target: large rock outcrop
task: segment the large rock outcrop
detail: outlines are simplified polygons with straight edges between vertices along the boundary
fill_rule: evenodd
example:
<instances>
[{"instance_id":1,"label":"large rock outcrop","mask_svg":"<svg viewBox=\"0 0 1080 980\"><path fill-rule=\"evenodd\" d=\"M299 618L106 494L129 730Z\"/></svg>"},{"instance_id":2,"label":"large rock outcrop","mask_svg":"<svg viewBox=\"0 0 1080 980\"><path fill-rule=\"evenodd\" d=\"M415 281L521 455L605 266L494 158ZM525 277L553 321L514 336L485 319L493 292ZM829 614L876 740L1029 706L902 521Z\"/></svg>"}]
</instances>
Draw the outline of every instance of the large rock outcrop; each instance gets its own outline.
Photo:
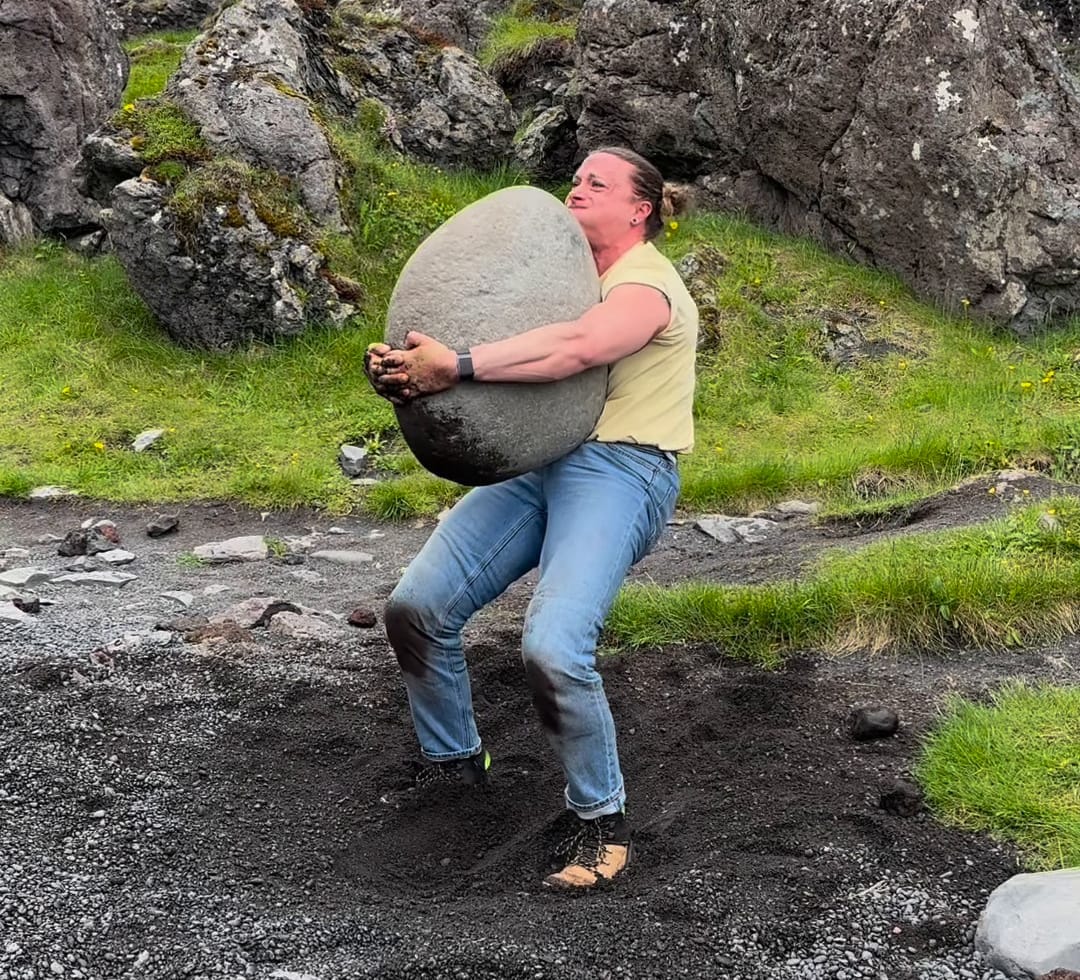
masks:
<instances>
[{"instance_id":1,"label":"large rock outcrop","mask_svg":"<svg viewBox=\"0 0 1080 980\"><path fill-rule=\"evenodd\" d=\"M431 162L485 169L507 160L511 155L517 118L505 94L472 56L458 47L434 45L411 28L390 24L373 27L367 7L358 0L344 0L335 11L334 63L355 86L360 97L378 102L385 110L389 135L398 146L416 158Z\"/></svg>"},{"instance_id":2,"label":"large rock outcrop","mask_svg":"<svg viewBox=\"0 0 1080 980\"><path fill-rule=\"evenodd\" d=\"M38 231L63 233L81 230L97 221L97 206L78 192L73 176L83 139L103 122L118 104L127 79L127 62L109 14L97 4L76 0L0 0L0 49L7 54L0 64L0 201L0 234L6 239L25 237L32 223Z\"/></svg>"},{"instance_id":3,"label":"large rock outcrop","mask_svg":"<svg viewBox=\"0 0 1080 980\"><path fill-rule=\"evenodd\" d=\"M85 188L110 206L102 214L114 248L135 287L173 337L181 344L221 349L298 333L310 322L342 319L355 310L357 287L333 273L315 244L326 234L349 231L338 201L344 175L328 122L347 124L360 110L370 117L373 106L385 121L386 134L402 148L431 162L485 167L510 157L515 118L504 95L463 50L431 46L400 25L370 19L370 9L348 0L334 7L293 0L240 0L224 7L208 29L191 43L161 99L126 109L85 143Z\"/></svg>"},{"instance_id":4,"label":"large rock outcrop","mask_svg":"<svg viewBox=\"0 0 1080 980\"><path fill-rule=\"evenodd\" d=\"M172 31L181 31L196 28L223 6L225 0L105 0L121 25L123 37L132 37L153 33Z\"/></svg>"},{"instance_id":5,"label":"large rock outcrop","mask_svg":"<svg viewBox=\"0 0 1080 980\"><path fill-rule=\"evenodd\" d=\"M900 275L922 295L1027 332L1054 314L1080 309L1080 94L1043 23L1012 0L884 0L880 2L783 0L765 5L736 0L587 0L580 21L576 108L579 141L585 149L613 141L630 142L674 177L697 179L713 201L790 232L808 234Z\"/></svg>"},{"instance_id":6,"label":"large rock outcrop","mask_svg":"<svg viewBox=\"0 0 1080 980\"><path fill-rule=\"evenodd\" d=\"M475 54L491 27L494 18L510 6L510 0L373 0L368 4L374 12L385 16L399 18L403 24L422 32L433 39L454 45Z\"/></svg>"}]
</instances>

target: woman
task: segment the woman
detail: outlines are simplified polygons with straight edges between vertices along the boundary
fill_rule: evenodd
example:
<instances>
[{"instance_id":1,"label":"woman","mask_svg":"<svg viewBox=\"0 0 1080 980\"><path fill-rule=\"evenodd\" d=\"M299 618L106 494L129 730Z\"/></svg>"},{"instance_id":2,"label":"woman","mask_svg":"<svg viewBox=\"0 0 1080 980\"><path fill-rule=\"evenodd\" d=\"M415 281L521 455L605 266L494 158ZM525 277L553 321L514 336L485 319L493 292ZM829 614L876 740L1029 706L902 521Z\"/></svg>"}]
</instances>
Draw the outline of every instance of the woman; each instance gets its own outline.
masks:
<instances>
[{"instance_id":1,"label":"woman","mask_svg":"<svg viewBox=\"0 0 1080 980\"><path fill-rule=\"evenodd\" d=\"M405 351L372 344L365 361L368 375L379 394L399 402L440 392L465 379L475 382L551 382L600 365L609 365L607 398L591 439L557 462L499 484L473 489L453 508L406 571L390 598L385 615L387 634L401 666L424 761L417 782L422 786L447 780L485 783L490 760L476 729L460 631L471 615L536 566L541 575L526 615L522 643L525 672L540 721L566 774L565 804L579 819L559 853L562 867L544 880L550 886L580 890L614 878L630 864L632 848L613 720L594 661L600 628L628 571L658 540L673 512L679 485L676 456L692 449L694 367L699 314L673 266L650 244L682 202L653 165L628 149L610 148L591 153L576 171L566 203L587 236L601 281L601 301L575 321L550 324L460 353L418 332L408 334Z\"/></svg>"}]
</instances>

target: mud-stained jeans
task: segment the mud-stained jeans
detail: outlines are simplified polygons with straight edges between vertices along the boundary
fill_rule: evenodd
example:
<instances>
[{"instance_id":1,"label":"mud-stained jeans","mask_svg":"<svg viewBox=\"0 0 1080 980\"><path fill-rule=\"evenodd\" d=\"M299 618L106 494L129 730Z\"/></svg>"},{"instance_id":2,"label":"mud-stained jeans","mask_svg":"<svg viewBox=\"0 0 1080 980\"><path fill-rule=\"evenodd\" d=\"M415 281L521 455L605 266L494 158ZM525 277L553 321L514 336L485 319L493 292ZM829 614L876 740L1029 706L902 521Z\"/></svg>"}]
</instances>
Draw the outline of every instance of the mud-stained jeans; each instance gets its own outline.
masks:
<instances>
[{"instance_id":1,"label":"mud-stained jeans","mask_svg":"<svg viewBox=\"0 0 1080 980\"><path fill-rule=\"evenodd\" d=\"M626 800L614 724L594 657L599 631L628 570L656 544L674 510L679 484L677 468L671 456L627 444L589 442L549 466L496 485L473 489L451 510L407 569L387 604L385 620L388 637L402 669L414 724L423 755L434 762L463 758L475 753L480 745L460 631L471 616L530 570L539 567L539 582L528 608L522 638L524 668L539 719L566 773L566 805L586 819L619 811Z\"/></svg>"}]
</instances>

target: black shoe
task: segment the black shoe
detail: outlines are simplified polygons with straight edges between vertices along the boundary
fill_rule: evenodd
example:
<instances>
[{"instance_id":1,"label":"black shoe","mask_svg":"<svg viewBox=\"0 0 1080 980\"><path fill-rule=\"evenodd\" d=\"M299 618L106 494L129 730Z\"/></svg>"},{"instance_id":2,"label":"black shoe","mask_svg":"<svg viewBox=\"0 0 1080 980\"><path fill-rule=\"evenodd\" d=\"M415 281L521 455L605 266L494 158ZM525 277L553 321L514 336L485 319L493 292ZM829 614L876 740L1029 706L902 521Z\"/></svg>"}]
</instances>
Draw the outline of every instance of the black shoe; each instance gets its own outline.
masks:
<instances>
[{"instance_id":1,"label":"black shoe","mask_svg":"<svg viewBox=\"0 0 1080 980\"><path fill-rule=\"evenodd\" d=\"M588 889L610 881L629 867L633 854L630 828L623 811L589 820L578 819L571 833L556 847L555 856L562 869L544 878L544 885L571 890Z\"/></svg>"},{"instance_id":2,"label":"black shoe","mask_svg":"<svg viewBox=\"0 0 1080 980\"><path fill-rule=\"evenodd\" d=\"M468 758L441 762L425 762L421 764L415 776L413 784L416 789L421 790L435 785L458 784L474 787L486 788L489 783L489 772L491 765L491 756L482 746L477 753Z\"/></svg>"}]
</instances>

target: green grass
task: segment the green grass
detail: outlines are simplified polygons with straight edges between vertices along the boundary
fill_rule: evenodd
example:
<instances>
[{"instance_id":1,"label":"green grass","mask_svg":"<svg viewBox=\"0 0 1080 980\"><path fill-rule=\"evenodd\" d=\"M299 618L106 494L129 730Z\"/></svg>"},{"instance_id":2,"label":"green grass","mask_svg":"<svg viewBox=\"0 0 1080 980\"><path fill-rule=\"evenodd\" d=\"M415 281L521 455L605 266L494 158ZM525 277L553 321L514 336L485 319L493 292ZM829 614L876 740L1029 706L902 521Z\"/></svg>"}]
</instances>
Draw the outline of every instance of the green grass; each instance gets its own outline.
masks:
<instances>
[{"instance_id":1,"label":"green grass","mask_svg":"<svg viewBox=\"0 0 1080 980\"><path fill-rule=\"evenodd\" d=\"M159 95L163 91L168 80L179 64L184 51L197 32L169 32L129 40L123 45L130 58L131 66L128 84L123 95L123 103L128 104Z\"/></svg>"},{"instance_id":2,"label":"green grass","mask_svg":"<svg viewBox=\"0 0 1080 980\"><path fill-rule=\"evenodd\" d=\"M838 550L823 556L802 580L736 587L694 582L669 587L631 586L620 592L605 629L612 642L625 647L687 643L716 646L719 654L775 664L797 651L818 650L830 653L995 648L1059 639L1080 625L1080 501L1070 498L1016 510L1002 521L940 533L905 536L852 552Z\"/></svg>"},{"instance_id":3,"label":"green grass","mask_svg":"<svg viewBox=\"0 0 1080 980\"><path fill-rule=\"evenodd\" d=\"M576 34L576 23L573 19L559 20L547 20L531 15L529 4L518 3L508 12L496 18L478 53L479 62L497 76L506 76L514 73L516 69L545 48L560 49L572 42Z\"/></svg>"},{"instance_id":4,"label":"green grass","mask_svg":"<svg viewBox=\"0 0 1080 980\"><path fill-rule=\"evenodd\" d=\"M942 720L927 739L917 773L932 807L939 817L968 829L985 831L1019 845L1034 869L1049 869L1080 866L1080 688L1031 687L1014 683L995 693L990 704L975 704L958 699L951 702Z\"/></svg>"}]
</instances>

